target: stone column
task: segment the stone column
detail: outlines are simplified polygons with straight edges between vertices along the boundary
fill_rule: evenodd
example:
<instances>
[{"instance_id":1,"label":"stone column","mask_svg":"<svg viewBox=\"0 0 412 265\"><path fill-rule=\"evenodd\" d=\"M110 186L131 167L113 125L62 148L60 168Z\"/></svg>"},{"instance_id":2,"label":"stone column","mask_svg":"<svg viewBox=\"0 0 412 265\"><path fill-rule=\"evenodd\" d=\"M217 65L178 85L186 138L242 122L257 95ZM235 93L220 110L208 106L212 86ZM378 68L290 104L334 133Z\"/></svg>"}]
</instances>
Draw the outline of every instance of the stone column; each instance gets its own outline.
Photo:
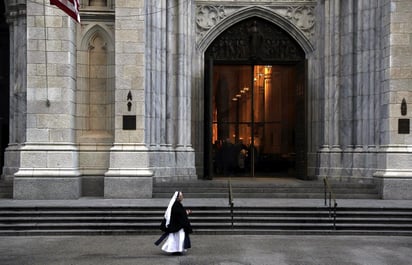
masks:
<instances>
[{"instance_id":1,"label":"stone column","mask_svg":"<svg viewBox=\"0 0 412 265\"><path fill-rule=\"evenodd\" d=\"M385 78L382 84L382 90L381 94L382 100L381 111L382 115L381 120L380 133L381 145L379 149L379 156L378 165L382 168L375 173L375 177L379 180L382 196L385 199L412 199L412 138L410 130L410 122L412 115L412 94L411 90L412 84L412 26L409 15L412 11L412 2L408 0L398 0L396 1L387 1L384 7L385 15L382 26L386 29L383 37L386 41L384 49L386 51L384 60ZM407 107L402 109L402 103L404 99Z\"/></svg>"},{"instance_id":2,"label":"stone column","mask_svg":"<svg viewBox=\"0 0 412 265\"><path fill-rule=\"evenodd\" d=\"M324 114L324 141L319 153L320 164L319 171L319 176L330 176L338 178L351 178L364 181L373 181L372 175L376 168L376 147L379 143L378 131L376 127L380 118L380 113L377 109L380 103L380 86L382 78L381 58L382 54L381 43L381 8L378 1L365 1L361 2L333 0L324 1L322 12L324 12L325 22L320 24L321 32L319 38L320 59L324 58L319 69L324 69L324 97L325 101ZM319 81L323 81L321 75Z\"/></svg>"},{"instance_id":3,"label":"stone column","mask_svg":"<svg viewBox=\"0 0 412 265\"><path fill-rule=\"evenodd\" d=\"M318 11L324 14L325 22L320 26L321 30L319 33L321 40L319 43L325 49L319 49L320 53L319 63L322 65L321 80L324 89L322 97L324 101L323 108L323 140L320 152L320 164L319 175L333 175L340 174L339 169L339 163L342 152L340 144L340 122L341 78L342 71L340 63L342 58L341 53L342 46L341 33L342 17L340 0L329 0L324 2L323 10Z\"/></svg>"},{"instance_id":4,"label":"stone column","mask_svg":"<svg viewBox=\"0 0 412 265\"><path fill-rule=\"evenodd\" d=\"M80 197L80 181L78 167L78 157L77 149L74 143L74 99L76 84L76 77L75 58L76 52L75 39L76 23L59 9L53 6L45 5L43 0L27 1L27 124L25 132L26 141L21 150L19 171L14 176L14 199L74 199Z\"/></svg>"},{"instance_id":5,"label":"stone column","mask_svg":"<svg viewBox=\"0 0 412 265\"><path fill-rule=\"evenodd\" d=\"M146 98L146 140L149 146L150 166L154 173L154 181L166 181L178 179L196 178L193 147L191 145L191 106L192 70L191 65L193 45L191 24L192 18L191 10L192 6L191 1L184 1L180 0L170 1L147 1L146 6L147 19L146 28L146 75L147 79L145 92Z\"/></svg>"},{"instance_id":6,"label":"stone column","mask_svg":"<svg viewBox=\"0 0 412 265\"><path fill-rule=\"evenodd\" d=\"M17 1L9 1L6 5L6 9L7 23L9 24L10 40L10 110L9 133L9 144L5 151L3 172L3 176L6 181L13 181L14 174L20 166L20 147L24 144L26 137L26 86L27 82L25 77L27 73L26 69L27 59L26 14L26 4L17 4Z\"/></svg>"},{"instance_id":7,"label":"stone column","mask_svg":"<svg viewBox=\"0 0 412 265\"><path fill-rule=\"evenodd\" d=\"M116 90L115 97L115 131L114 144L110 152L110 169L105 173L104 186L104 198L143 198L152 196L152 177L153 173L149 168L148 149L146 145L145 133L146 127L145 119L146 111L145 85L146 81L145 72L145 1L116 1L115 14L115 28L116 32L115 45L116 74L115 81ZM128 105L129 101L132 105L129 112Z\"/></svg>"}]
</instances>

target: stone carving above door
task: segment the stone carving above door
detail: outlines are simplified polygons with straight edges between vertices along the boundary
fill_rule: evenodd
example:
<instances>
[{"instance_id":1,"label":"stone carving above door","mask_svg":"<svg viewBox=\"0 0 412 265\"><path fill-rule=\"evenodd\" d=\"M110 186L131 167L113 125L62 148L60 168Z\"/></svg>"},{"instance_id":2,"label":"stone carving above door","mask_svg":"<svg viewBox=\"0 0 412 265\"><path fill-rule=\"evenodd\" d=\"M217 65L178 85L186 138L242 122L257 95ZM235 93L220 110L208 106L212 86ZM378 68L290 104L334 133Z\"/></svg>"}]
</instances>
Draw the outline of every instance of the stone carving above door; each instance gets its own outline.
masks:
<instances>
[{"instance_id":1,"label":"stone carving above door","mask_svg":"<svg viewBox=\"0 0 412 265\"><path fill-rule=\"evenodd\" d=\"M208 48L205 54L206 57L211 58L216 61L227 62L231 61L244 62L295 62L302 61L305 56L303 51L295 40L279 27L270 22L258 17L252 17L235 24L227 29L216 38Z\"/></svg>"},{"instance_id":2,"label":"stone carving above door","mask_svg":"<svg viewBox=\"0 0 412 265\"><path fill-rule=\"evenodd\" d=\"M313 43L313 39L315 28L315 9L316 1L312 0L291 1L283 0L270 5L255 5L267 9L288 20L298 28L306 37L309 41ZM206 4L202 4L199 1L196 7L196 40L198 44L208 32L210 30L224 20L240 11L253 7L244 3L240 4L228 3L225 5L220 5L217 2L216 5Z\"/></svg>"}]
</instances>

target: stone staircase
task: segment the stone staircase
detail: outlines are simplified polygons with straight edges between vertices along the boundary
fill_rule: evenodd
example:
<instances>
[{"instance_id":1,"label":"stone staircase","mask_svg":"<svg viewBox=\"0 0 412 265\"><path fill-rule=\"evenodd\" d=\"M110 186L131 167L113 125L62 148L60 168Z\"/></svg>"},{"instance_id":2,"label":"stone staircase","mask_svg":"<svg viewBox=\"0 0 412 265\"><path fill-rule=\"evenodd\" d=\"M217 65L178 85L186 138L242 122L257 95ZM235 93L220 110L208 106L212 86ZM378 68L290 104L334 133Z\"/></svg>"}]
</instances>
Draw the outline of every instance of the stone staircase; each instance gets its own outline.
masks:
<instances>
[{"instance_id":1,"label":"stone staircase","mask_svg":"<svg viewBox=\"0 0 412 265\"><path fill-rule=\"evenodd\" d=\"M338 205L335 224L332 213L323 204L324 192L323 181L304 181L293 179L278 179L272 182L267 179L241 180L231 180L232 193L235 199L233 214L230 207L222 206L220 198L228 198L229 182L227 178L211 181L161 182L154 183L153 198L170 198L175 190L183 190L185 197L198 202L189 208L194 211L190 218L195 234L314 234L323 235L327 234L346 235L412 235L412 205L406 204L398 207L385 203L380 203L378 193L373 183L358 183L330 181L338 201L346 199L362 199L360 201L372 201L363 199L373 199L371 205L362 203L353 205L344 204ZM27 235L101 235L146 234L160 235L159 226L166 206L162 199L149 199L141 206L133 206L132 202L108 202L98 198L97 204L84 202L67 204L54 202L46 203L0 203L0 236ZM288 202L282 205L269 205L259 198L282 198ZM218 205L202 202L202 198L212 198L220 202ZM316 204L301 205L307 199ZM249 204L244 204L252 198ZM227 205L225 199L223 205Z\"/></svg>"},{"instance_id":2,"label":"stone staircase","mask_svg":"<svg viewBox=\"0 0 412 265\"><path fill-rule=\"evenodd\" d=\"M315 199L324 198L324 185L323 180L304 181L292 178L280 178L274 179L266 178L246 179L239 178L231 180L232 191L234 198L302 198ZM214 181L201 180L178 182L155 182L153 186L153 198L170 198L174 191L178 190L183 192L187 198L228 198L229 183L228 179L212 180ZM337 199L379 199L379 193L374 183L370 182L363 183L359 182L337 181L330 181L334 193Z\"/></svg>"},{"instance_id":3,"label":"stone staircase","mask_svg":"<svg viewBox=\"0 0 412 265\"><path fill-rule=\"evenodd\" d=\"M393 235L412 236L412 205L408 207L338 207L335 227L329 211L326 207L301 206L272 206L234 207L232 220L231 208L222 206L203 206L189 207L194 211L190 217L195 234L272 234L351 235ZM23 206L18 207L0 206L0 236L30 235L111 235L134 234L146 234L161 235L159 227L165 208L157 206L138 207L123 206Z\"/></svg>"},{"instance_id":4,"label":"stone staircase","mask_svg":"<svg viewBox=\"0 0 412 265\"><path fill-rule=\"evenodd\" d=\"M324 197L324 187L323 181L305 181L292 178L281 178L273 179L257 178L252 180L251 178L245 179L239 178L231 181L232 191L235 198L308 198L312 199ZM153 186L153 198L170 198L174 191L178 190L183 191L186 197L191 198L228 198L228 179L220 179L211 181L202 180L175 182L155 182ZM337 199L379 199L379 193L374 184L370 182L363 183L355 182L343 182L331 181L332 186ZM12 198L13 194L13 184L9 181L0 180L0 198Z\"/></svg>"}]
</instances>

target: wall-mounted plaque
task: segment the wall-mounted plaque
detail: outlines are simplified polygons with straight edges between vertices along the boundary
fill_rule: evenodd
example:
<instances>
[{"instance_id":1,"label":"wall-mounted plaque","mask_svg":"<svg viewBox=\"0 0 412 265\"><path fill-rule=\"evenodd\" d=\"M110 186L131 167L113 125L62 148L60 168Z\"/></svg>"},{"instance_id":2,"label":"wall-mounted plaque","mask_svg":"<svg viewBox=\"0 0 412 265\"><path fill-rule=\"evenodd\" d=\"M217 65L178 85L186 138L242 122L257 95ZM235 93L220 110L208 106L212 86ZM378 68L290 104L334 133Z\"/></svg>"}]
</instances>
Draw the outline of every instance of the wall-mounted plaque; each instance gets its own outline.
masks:
<instances>
[{"instance_id":1,"label":"wall-mounted plaque","mask_svg":"<svg viewBox=\"0 0 412 265\"><path fill-rule=\"evenodd\" d=\"M124 115L123 118L123 130L136 130L136 116L134 115Z\"/></svg>"},{"instance_id":2,"label":"wall-mounted plaque","mask_svg":"<svg viewBox=\"0 0 412 265\"><path fill-rule=\"evenodd\" d=\"M410 119L399 119L398 122L398 133L401 134L409 134L410 132Z\"/></svg>"}]
</instances>

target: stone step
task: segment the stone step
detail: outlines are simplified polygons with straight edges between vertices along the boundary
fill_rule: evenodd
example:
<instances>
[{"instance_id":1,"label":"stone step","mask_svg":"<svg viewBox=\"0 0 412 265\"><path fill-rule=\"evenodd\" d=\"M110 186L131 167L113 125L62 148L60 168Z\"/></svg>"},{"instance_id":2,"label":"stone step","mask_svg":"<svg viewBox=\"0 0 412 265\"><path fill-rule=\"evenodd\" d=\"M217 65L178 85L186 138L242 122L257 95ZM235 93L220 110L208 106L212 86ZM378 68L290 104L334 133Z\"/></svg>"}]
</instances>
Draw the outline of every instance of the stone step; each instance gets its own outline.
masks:
<instances>
[{"instance_id":1,"label":"stone step","mask_svg":"<svg viewBox=\"0 0 412 265\"><path fill-rule=\"evenodd\" d=\"M274 193L237 193L233 192L233 198L292 198L305 199L303 198L312 199L320 199L324 198L324 192L307 192L303 193L286 192L282 193L278 192ZM337 199L379 199L378 194L372 193L358 193L360 194L352 193L343 193L341 194L335 194ZM224 193L210 193L212 192L204 193L188 193L184 191L183 192L186 198L229 198L228 192ZM170 194L173 192L164 192L160 193L154 193L152 198L170 198Z\"/></svg>"},{"instance_id":2,"label":"stone step","mask_svg":"<svg viewBox=\"0 0 412 265\"><path fill-rule=\"evenodd\" d=\"M250 182L240 183L232 182L230 186L233 188L286 188L322 188L324 187L323 183L316 182L316 183L309 182L307 183L292 183L288 184L284 183L256 183ZM169 188L172 187L184 187L191 188L189 187L202 188L225 188L225 189L229 187L228 183L222 182L214 183L210 183L202 181L197 182L188 182L190 183L182 182L175 182L167 183L169 182L161 183L154 183L154 188L161 187ZM375 185L369 184L342 183L342 184L331 185L333 189L346 188L375 188Z\"/></svg>"},{"instance_id":3,"label":"stone step","mask_svg":"<svg viewBox=\"0 0 412 265\"><path fill-rule=\"evenodd\" d=\"M331 234L329 233L350 234L361 233L365 234L412 235L412 208L352 207L338 207L335 227L329 211L324 207L301 207L297 206L285 207L234 207L233 220L229 207L191 207L193 213L190 218L195 233L215 234L220 233L248 233L266 231L274 233ZM159 226L165 209L161 207L71 207L0 207L0 235L44 235L79 234L160 234Z\"/></svg>"},{"instance_id":4,"label":"stone step","mask_svg":"<svg viewBox=\"0 0 412 265\"><path fill-rule=\"evenodd\" d=\"M232 194L234 198L304 198L313 199L324 198L325 194L324 185L323 181L305 181L294 179L275 179L254 181L250 180L239 180L231 181ZM169 198L172 193L176 190L182 191L187 198L228 198L229 190L229 180L223 180L209 181L201 180L193 180L195 181L177 182L155 182L153 186L153 198ZM368 182L349 182L333 180L329 182L337 199L379 199L379 193L375 184Z\"/></svg>"}]
</instances>

